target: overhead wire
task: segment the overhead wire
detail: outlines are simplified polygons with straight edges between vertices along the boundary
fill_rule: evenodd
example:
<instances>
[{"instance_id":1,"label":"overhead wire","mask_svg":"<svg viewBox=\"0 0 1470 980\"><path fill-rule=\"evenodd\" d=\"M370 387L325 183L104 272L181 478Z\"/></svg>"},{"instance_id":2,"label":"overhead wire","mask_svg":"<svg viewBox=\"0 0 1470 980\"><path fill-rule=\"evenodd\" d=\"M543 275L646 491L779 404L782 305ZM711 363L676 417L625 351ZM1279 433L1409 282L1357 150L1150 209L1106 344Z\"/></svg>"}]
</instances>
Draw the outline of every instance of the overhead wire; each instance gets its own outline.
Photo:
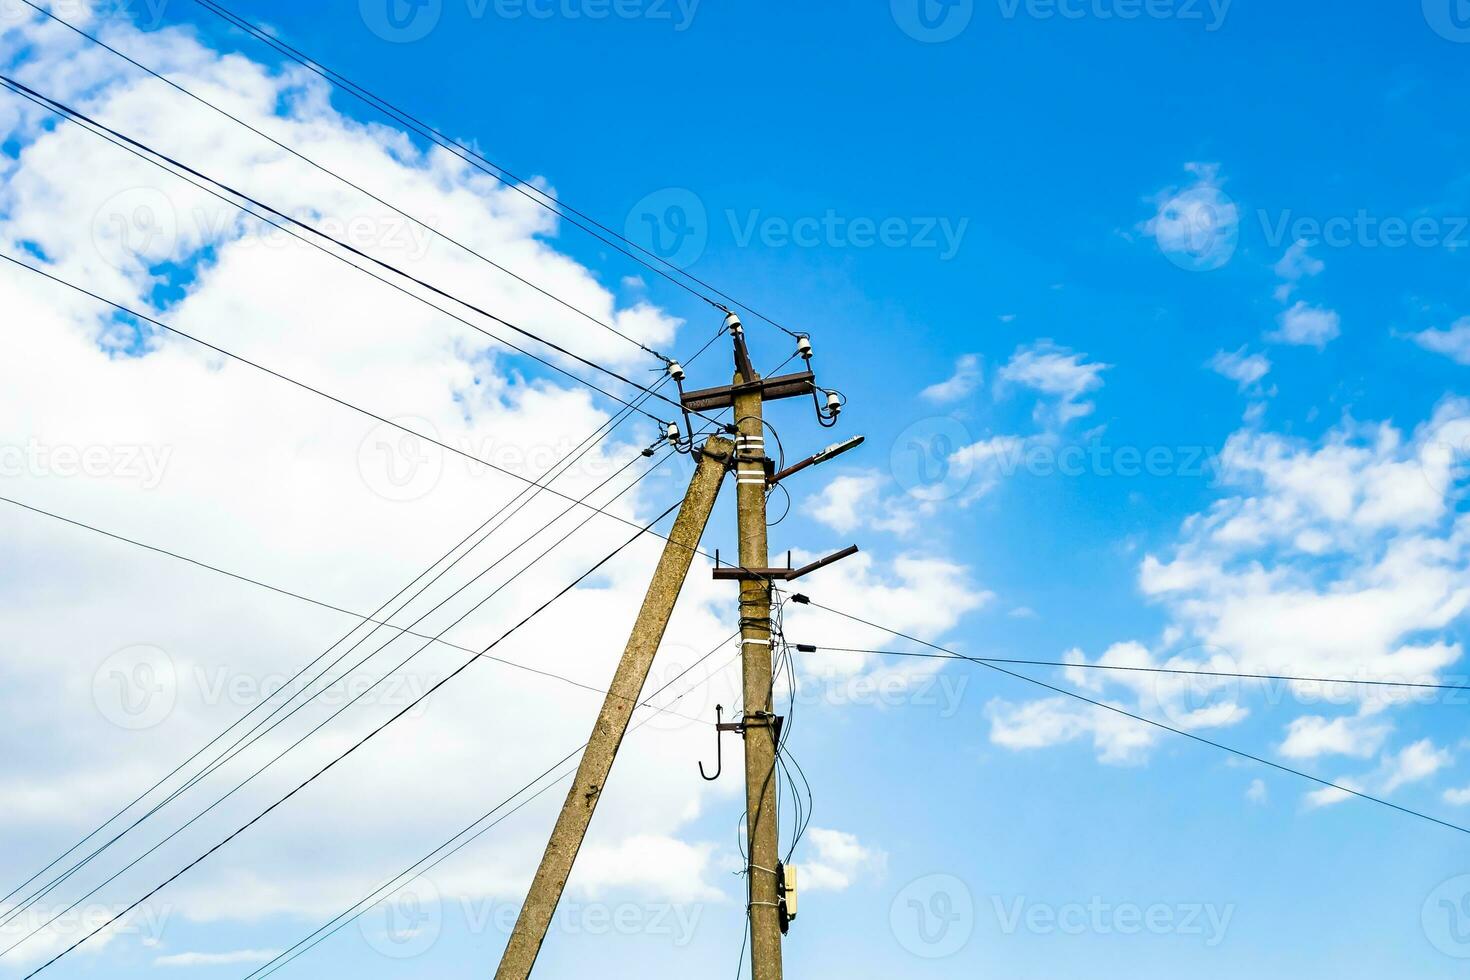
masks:
<instances>
[{"instance_id":1,"label":"overhead wire","mask_svg":"<svg viewBox=\"0 0 1470 980\"><path fill-rule=\"evenodd\" d=\"M541 788L502 817L477 830L478 826L488 820L512 801L583 751L587 742L567 754L477 819L404 870L393 876L333 918L247 975L243 980L258 980L279 970L323 941L380 902L452 856L546 791L574 775L574 771L569 771ZM731 634L639 703L645 706L729 644L739 634ZM711 674L676 697L669 704L677 702L709 681ZM634 726L633 732L648 723L648 718ZM718 669L717 674L734 662L734 658Z\"/></svg>"},{"instance_id":2,"label":"overhead wire","mask_svg":"<svg viewBox=\"0 0 1470 980\"><path fill-rule=\"evenodd\" d=\"M91 298L120 312L199 345L263 373L302 389L406 434L423 440L453 454L484 466L526 484L535 484L534 480L464 449L409 427L306 383L163 322L7 254L0 253L0 259ZM636 523L618 515L604 512L590 505L583 505L627 526L638 527ZM548 489L552 495L571 500L567 494ZM693 550L709 558L714 558L696 546ZM667 536L655 531L654 535L668 540Z\"/></svg>"},{"instance_id":3,"label":"overhead wire","mask_svg":"<svg viewBox=\"0 0 1470 980\"><path fill-rule=\"evenodd\" d=\"M359 258L545 346L578 363L647 393L651 389L618 371L591 360L387 262L252 197L98 121L66 104L43 94L2 73L0 83L14 93L155 166L198 187L261 222L282 231L419 302L613 400L625 405L630 402L597 386L549 360L512 343L476 323L456 315L410 289L388 279L309 238L293 231L288 225L297 227ZM683 405L659 393L656 398L683 412ZM224 195L234 196L267 213L262 215ZM645 412L653 420L664 425L664 420Z\"/></svg>"},{"instance_id":4,"label":"overhead wire","mask_svg":"<svg viewBox=\"0 0 1470 980\"><path fill-rule=\"evenodd\" d=\"M537 205L555 214L643 266L679 288L715 307L728 312L728 308L675 276L681 276L794 338L803 336L745 303L740 301L570 205L543 192L532 183L491 161L468 145L450 137L404 110L397 107L288 44L277 35L268 32L212 0L194 0L199 6L279 52L358 100L453 154ZM661 264L656 267L637 253Z\"/></svg>"},{"instance_id":5,"label":"overhead wire","mask_svg":"<svg viewBox=\"0 0 1470 980\"><path fill-rule=\"evenodd\" d=\"M125 916L224 847L350 756L380 733L477 662L478 657L472 657L427 689L403 708L355 742L346 750L272 804L156 886L84 934L25 975L24 980L35 977ZM644 530L640 529L510 628L485 648L484 653L494 648L597 572L643 536ZM677 501L645 526L651 528L678 508Z\"/></svg>"},{"instance_id":6,"label":"overhead wire","mask_svg":"<svg viewBox=\"0 0 1470 980\"><path fill-rule=\"evenodd\" d=\"M970 656L965 659L992 664L1056 667L1101 671L1141 673L1227 679L1235 679L1330 685L1360 686L1470 692L1470 685L1311 676L1288 674L1269 674L1177 668L1117 665L1113 664ZM798 648L812 647L823 651L930 659L953 659L949 654L932 654L913 651L855 648L799 643Z\"/></svg>"},{"instance_id":7,"label":"overhead wire","mask_svg":"<svg viewBox=\"0 0 1470 980\"><path fill-rule=\"evenodd\" d=\"M587 515L582 521L440 631L317 724L206 807L107 878L0 952L3 957L67 914L177 837L335 720L460 623L590 522L592 515ZM391 645L398 637L393 637L343 672L332 684L315 693L275 721L271 721L290 701L284 702L201 771L105 844L95 850L58 880L63 881L80 867L97 856L192 787L258 742L310 703ZM463 592L500 563L499 559L418 619L415 624ZM671 455L666 456L616 495L614 500L631 489ZM570 507L545 527L540 529L510 551L507 556L537 536L570 511ZM330 669L330 665L314 678L312 684ZM601 485L617 477L616 473Z\"/></svg>"},{"instance_id":8,"label":"overhead wire","mask_svg":"<svg viewBox=\"0 0 1470 980\"><path fill-rule=\"evenodd\" d=\"M467 653L473 653L495 663L518 670L561 682L588 692L606 695L606 690L557 673L479 652L471 647L442 638L438 638L381 620L372 618L367 614L216 566L188 556L132 538L1 495L0 502L116 541L159 554L256 587L369 623L386 627L403 635L426 640ZM43 873L95 834L95 830L38 873ZM203 751L192 756L143 794L150 793ZM139 801L135 801L99 826L99 830ZM700 722L704 720L675 712L668 712L687 721ZM0 901L5 901L31 881L33 876ZM239 724L238 720L225 731Z\"/></svg>"},{"instance_id":9,"label":"overhead wire","mask_svg":"<svg viewBox=\"0 0 1470 980\"><path fill-rule=\"evenodd\" d=\"M281 686L280 691L286 690L300 678L305 672L318 663L337 646L347 640L361 626L371 622L374 629L347 649L349 653L374 633L378 627L386 626L423 639L431 639L406 628L390 626L388 622L374 619L411 589L415 583L431 572L452 555L514 505L515 509L510 516L516 513L545 486L540 481L545 479L547 485L569 470L572 465L610 434L623 421L631 414L631 409L625 409L602 424L559 460L554 463L539 477L537 482L520 491L477 527L417 575L406 585L370 614L364 615L327 603L201 562L158 547L153 546L80 522L44 510L6 497L0 499L15 506L140 547L148 549L269 590L353 616L361 621L358 625L301 668ZM23 882L2 898L0 902L7 901L43 874L58 864L70 854L104 829L115 820L125 814L134 806L176 775L236 727L274 698L276 691L268 698L253 707L161 779L44 867ZM455 566L491 535L487 534L458 557L394 611L386 615L386 620L390 620L421 595L451 568ZM33 896L9 910L0 922L0 926L13 918L43 892ZM560 676L499 658L486 657L511 666L552 677ZM696 361L721 334L717 334L689 359L689 363ZM454 648L458 646L440 638L433 640ZM287 703L294 698L299 691L292 694ZM502 521L497 527L503 527L506 521ZM341 661L341 657L326 669ZM662 386L668 379L664 379L658 386ZM462 647L457 647L468 652L474 652ZM315 678L304 687L310 687ZM566 678L559 678L574 684Z\"/></svg>"},{"instance_id":10,"label":"overhead wire","mask_svg":"<svg viewBox=\"0 0 1470 980\"><path fill-rule=\"evenodd\" d=\"M296 691L190 778L117 834L88 854L70 868L9 912L6 919L13 919L23 909L48 893L192 788L242 754L319 697L325 694L394 643L402 634L393 636L343 671L340 675L321 689L312 693L280 718L275 717L376 632L375 629L360 639L319 672L301 688ZM424 644L341 706L327 718L316 725L277 755L189 820L90 891L55 915L50 921L56 920L155 852L267 770L365 697L391 676L428 648L471 613L501 591L508 582L498 587L469 610L434 636L426 638ZM569 506L544 526L516 545L413 622L415 626L463 592L502 562L570 512ZM591 515L587 515L582 522L513 576L512 580L529 569L591 520ZM635 458L588 492L587 497L614 480L641 457ZM48 921L0 952L4 956L50 924ZM666 459L667 455L615 496L613 501L630 490Z\"/></svg>"},{"instance_id":11,"label":"overhead wire","mask_svg":"<svg viewBox=\"0 0 1470 980\"><path fill-rule=\"evenodd\" d=\"M1264 758L1104 702L980 659L968 656L903 632L821 604L804 595L793 595L794 600L949 655L954 659L970 662L1021 681L1085 703L1097 708L1182 737L1281 772L1298 777L1334 791L1361 799L1460 833L1470 834L1470 828L1428 814Z\"/></svg>"},{"instance_id":12,"label":"overhead wire","mask_svg":"<svg viewBox=\"0 0 1470 980\"><path fill-rule=\"evenodd\" d=\"M378 203L444 241L455 246L583 318L666 363L672 359L611 324L497 262L476 249L384 199L375 193L265 132L248 121L212 102L98 37L30 0L21 1L43 15L195 101L259 136L278 148Z\"/></svg>"}]
</instances>

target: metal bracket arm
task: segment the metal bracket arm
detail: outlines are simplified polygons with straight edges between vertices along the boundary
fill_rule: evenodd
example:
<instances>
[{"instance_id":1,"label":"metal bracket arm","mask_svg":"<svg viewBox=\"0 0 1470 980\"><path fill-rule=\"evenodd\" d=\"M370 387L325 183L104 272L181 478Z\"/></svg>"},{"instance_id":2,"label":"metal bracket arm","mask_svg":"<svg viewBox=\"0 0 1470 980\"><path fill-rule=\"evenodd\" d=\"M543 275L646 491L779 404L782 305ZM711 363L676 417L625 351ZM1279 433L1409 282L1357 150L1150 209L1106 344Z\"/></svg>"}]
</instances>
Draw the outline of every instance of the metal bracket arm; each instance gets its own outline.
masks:
<instances>
[{"instance_id":1,"label":"metal bracket arm","mask_svg":"<svg viewBox=\"0 0 1470 980\"><path fill-rule=\"evenodd\" d=\"M858 546L854 545L800 568L764 568L718 567L712 572L715 580L751 580L790 581L798 579L829 565L859 552Z\"/></svg>"}]
</instances>

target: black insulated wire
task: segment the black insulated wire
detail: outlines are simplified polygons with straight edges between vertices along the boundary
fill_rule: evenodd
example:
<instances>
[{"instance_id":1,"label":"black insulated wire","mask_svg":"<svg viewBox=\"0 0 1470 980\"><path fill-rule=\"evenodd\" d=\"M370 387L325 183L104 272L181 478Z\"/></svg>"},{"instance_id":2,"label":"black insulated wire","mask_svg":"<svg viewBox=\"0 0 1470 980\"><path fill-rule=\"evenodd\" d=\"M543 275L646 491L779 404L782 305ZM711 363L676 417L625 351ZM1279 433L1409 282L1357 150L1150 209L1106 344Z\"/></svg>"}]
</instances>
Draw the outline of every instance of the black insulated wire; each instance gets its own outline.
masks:
<instances>
[{"instance_id":1,"label":"black insulated wire","mask_svg":"<svg viewBox=\"0 0 1470 980\"><path fill-rule=\"evenodd\" d=\"M0 83L12 91L92 133L117 144L168 173L171 166L202 189L211 190L196 183L202 181L242 200L287 224L298 228L415 285L537 342L576 362L644 392L652 389L619 372L575 353L564 347L361 250L185 164L172 157L103 124L70 106L47 96L1 73ZM316 245L325 253L353 268L389 285L426 306L456 319L468 326L625 405L629 403L546 360L511 344L480 326L457 316L410 290L393 283L323 246ZM277 222L215 192L210 192L248 215L304 241L308 241ZM656 394L660 400L681 411L683 406L664 395Z\"/></svg>"},{"instance_id":2,"label":"black insulated wire","mask_svg":"<svg viewBox=\"0 0 1470 980\"><path fill-rule=\"evenodd\" d=\"M678 287L718 309L728 313L729 309L675 276L681 276L732 303L793 338L808 336L806 332L795 332L747 304L737 300L682 268L622 235L581 211L545 194L531 183L488 159L467 145L446 135L420 119L377 96L361 86L212 0L194 0L204 9L284 55L365 104L410 129L505 185L540 207L553 213L618 251ZM661 264L656 267L629 248Z\"/></svg>"},{"instance_id":3,"label":"black insulated wire","mask_svg":"<svg viewBox=\"0 0 1470 980\"><path fill-rule=\"evenodd\" d=\"M672 359L599 318L511 270L466 244L391 203L369 190L266 133L245 120L224 109L97 37L30 0L20 0L36 11L195 101L248 130L324 174L328 175L424 229L562 306L667 364Z\"/></svg>"}]
</instances>

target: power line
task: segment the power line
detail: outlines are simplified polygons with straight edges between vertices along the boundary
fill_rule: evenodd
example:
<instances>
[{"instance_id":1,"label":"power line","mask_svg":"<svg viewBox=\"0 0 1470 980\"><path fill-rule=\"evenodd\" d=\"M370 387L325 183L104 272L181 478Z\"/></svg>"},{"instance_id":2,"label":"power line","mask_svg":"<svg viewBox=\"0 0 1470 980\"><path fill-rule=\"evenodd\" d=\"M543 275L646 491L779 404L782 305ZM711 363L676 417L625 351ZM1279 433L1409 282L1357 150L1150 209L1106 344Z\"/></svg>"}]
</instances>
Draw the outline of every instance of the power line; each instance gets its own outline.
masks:
<instances>
[{"instance_id":1,"label":"power line","mask_svg":"<svg viewBox=\"0 0 1470 980\"><path fill-rule=\"evenodd\" d=\"M246 976L243 980L254 980L274 973L334 934L391 894L440 864L556 785L564 781L574 773L569 772L542 787L503 816L478 830L474 830L516 798L587 748L584 742L499 803L493 808L401 872L393 876L323 925ZM737 634L732 634L642 701L639 706L645 706L734 640ZM673 699L670 704L677 702L709 681L707 677ZM738 655L716 670L716 675L734 662ZM646 719L635 726L634 731L648 723Z\"/></svg>"},{"instance_id":2,"label":"power line","mask_svg":"<svg viewBox=\"0 0 1470 980\"><path fill-rule=\"evenodd\" d=\"M357 741L345 751L282 797L161 883L25 975L24 980L30 980L82 945L218 851L352 754L377 735L474 664L479 657L472 657L433 685L398 712ZM580 585L678 507L677 501L647 525L625 541L514 625L481 652L487 652L516 632L550 606Z\"/></svg>"},{"instance_id":3,"label":"power line","mask_svg":"<svg viewBox=\"0 0 1470 980\"><path fill-rule=\"evenodd\" d=\"M276 716L376 632L376 627L315 675L304 687L295 692L193 776L132 823L8 913L7 919L16 917L21 910L48 893L169 804L247 750L396 641L401 634L393 636L345 670L322 689L311 694L281 717ZM319 723L199 813L37 928L0 952L0 957L6 954L137 865L225 801L350 708L484 604L592 520L590 513L582 522L442 630ZM419 617L411 625L417 625L464 591L572 510L570 506ZM667 458L669 454L614 496L614 500L628 492ZM636 461L638 456L587 493L586 497L611 482ZM419 595L433 583L426 584Z\"/></svg>"},{"instance_id":4,"label":"power line","mask_svg":"<svg viewBox=\"0 0 1470 980\"><path fill-rule=\"evenodd\" d=\"M0 84L19 96L83 130L132 154L147 163L199 189L247 215L304 243L410 298L596 392L625 406L630 406L630 402L546 359L434 303L368 268L356 264L311 238L307 238L288 227L254 211L206 184L208 178L196 179L188 174L171 170L163 163L141 150L129 145L126 137L112 135L106 128L79 115L74 118L55 106L50 105L44 96L32 95L4 76L0 76ZM661 426L666 422L644 411L643 414ZM486 314L499 322L499 318Z\"/></svg>"},{"instance_id":5,"label":"power line","mask_svg":"<svg viewBox=\"0 0 1470 980\"><path fill-rule=\"evenodd\" d=\"M565 683L591 693L606 694L604 689L553 672L479 652L473 648L371 617L366 614L234 572L176 552L144 542L1 495L0 502L130 545L143 549L285 596L357 619L394 630L403 635L426 640L467 653L473 653L495 663ZM0 897L0 902L5 901L96 833L92 832L35 875L23 883L8 895ZM147 795L203 752L202 748L143 794ZM99 830L141 800L141 796L99 826ZM700 722L704 720L670 712L686 720ZM312 665L308 665L287 681L287 685ZM227 732L243 721L247 714L227 728Z\"/></svg>"},{"instance_id":6,"label":"power line","mask_svg":"<svg viewBox=\"0 0 1470 980\"><path fill-rule=\"evenodd\" d=\"M616 371L575 353L564 347L361 250L181 162L11 78L0 73L0 82L19 95L93 134L125 149L142 159L170 173L164 163L183 171L173 176L196 179L190 182L250 216L310 244L347 265L384 283L436 311L450 316L473 329L625 405L629 403L552 363L510 343L480 326L455 315L408 289L393 283L320 245L198 183L204 181L236 197L351 254L380 267L418 286L536 341L581 364L644 392L652 392L650 388ZM660 400L681 411L685 410L682 404L661 394L654 394ZM690 410L709 421L714 420L696 410ZM655 416L649 415L655 421L664 423Z\"/></svg>"},{"instance_id":7,"label":"power line","mask_svg":"<svg viewBox=\"0 0 1470 980\"><path fill-rule=\"evenodd\" d=\"M586 214L542 192L529 182L486 158L478 152L374 94L212 0L195 0L200 6L306 68L365 104L462 159L544 209L550 211L685 291L720 309L724 307L670 273L684 277L794 338L801 335L622 235ZM654 265L624 245L659 263L663 268Z\"/></svg>"},{"instance_id":8,"label":"power line","mask_svg":"<svg viewBox=\"0 0 1470 980\"><path fill-rule=\"evenodd\" d=\"M671 359L603 320L491 259L477 250L402 209L356 183L201 96L88 32L29 0L21 1L45 16L104 49L193 100L252 132L324 174L330 176L444 240L591 322L666 363Z\"/></svg>"},{"instance_id":9,"label":"power line","mask_svg":"<svg viewBox=\"0 0 1470 980\"><path fill-rule=\"evenodd\" d=\"M4 253L0 253L0 259L95 300L137 319L316 395L411 436L422 439L440 448L525 483L534 485L534 480L436 438L414 430L346 400L209 342L121 304ZM639 527L635 522L590 505L583 505L629 527ZM554 490L547 491L566 500L573 500L568 495ZM713 560L713 556L696 547L695 552ZM667 536L653 530L656 536L667 540Z\"/></svg>"},{"instance_id":10,"label":"power line","mask_svg":"<svg viewBox=\"0 0 1470 980\"><path fill-rule=\"evenodd\" d=\"M379 621L373 618L397 600L412 587L415 582L427 575L442 562L453 554L476 534L483 530L499 517L504 514L507 509L514 505L529 491L530 495L522 501L510 515L513 516L542 489L543 485L539 482L529 487L524 489L502 506L477 528L458 542L421 572L416 575L410 582L382 604L371 614L366 616L352 612L330 604L319 601L292 591L279 588L259 581L255 579L240 575L166 550L149 545L67 518L46 511L8 498L0 497L3 501L36 513L40 514L113 538L117 540L160 553L176 559L188 562L215 572L229 576L291 597L337 611L352 615L362 621L359 626L371 622L375 625L373 630L356 642L345 653L349 653L375 632L378 627L391 625L387 622ZM114 820L121 816L159 787L166 782L201 755L238 725L250 717L253 713L272 699L268 698L264 701L246 712L247 713L227 727L173 770L146 790L140 795L106 820L100 825L75 844L70 847L49 864L41 869L23 882L0 900L0 902L6 901L28 885L38 877L53 867L75 850L102 830ZM567 471L573 464L604 439L631 413L631 409L626 409L601 425L590 434L576 447L547 469L547 473L537 480L546 479L548 484ZM386 616L390 621L393 616L402 611L411 602L419 596L451 568L464 558L480 544L484 542L495 529L493 529L452 562L442 571L422 587L412 596L391 613ZM347 640L358 627L354 626L347 634L335 642L310 662L301 668L282 686L281 690L284 690L291 685L313 666L318 663L334 648ZM555 677L580 687L585 687L591 690L600 690L579 683L549 672L540 671L525 665L519 665L509 661L504 661L499 658L489 657L487 654L487 658L534 673L540 673L550 677ZM701 356L708 348L724 331L721 330L688 360L691 364ZM6 921L12 918L32 900L45 892L43 891L20 905L16 906L6 917ZM413 633L411 629L406 629L399 627L389 627L399 630L399 634L407 633L422 639L432 639L421 634ZM434 640L452 647L458 646L441 639ZM323 674L319 674L304 687L308 688ZM654 387L659 387L666 383L669 379L665 378ZM341 661L342 656L332 664L328 665L327 670ZM69 876L71 872L76 870L75 866L62 878ZM295 698L296 694L292 694L286 703ZM508 517L498 526L503 526L509 519ZM467 648L457 647L468 652L474 652ZM98 852L95 852L85 860L89 860ZM189 788L188 786L183 786L180 792ZM52 886L60 882L51 882ZM150 814L157 811L156 807ZM590 495L584 495L583 500ZM560 466L560 472L556 472ZM604 481L604 485L610 481Z\"/></svg>"},{"instance_id":11,"label":"power line","mask_svg":"<svg viewBox=\"0 0 1470 980\"><path fill-rule=\"evenodd\" d=\"M171 841L351 708L448 632L484 605L591 521L590 513L577 525L411 653L264 764L217 799L99 884L0 953L7 954L110 884ZM396 635L348 668L325 688L314 693L275 721L271 721L299 692L280 705L182 786L59 878L59 883L181 795L269 734L316 698L343 680L393 643ZM573 509L569 506L562 513L461 586L438 604L415 620L414 626L467 590L507 557L549 528ZM669 457L671 452L617 494L614 500L628 492ZM350 649L313 678L308 687L349 654ZM620 474L615 473L600 485L606 485Z\"/></svg>"},{"instance_id":12,"label":"power line","mask_svg":"<svg viewBox=\"0 0 1470 980\"><path fill-rule=\"evenodd\" d=\"M1359 798L1458 832L1470 834L1470 828L1465 827L1275 762L1244 751L1045 682L981 659L968 656L854 615L818 603L803 594L792 595L793 600L930 648L956 659L971 662L1011 677L1159 729L1170 732L1230 754L1309 781L1330 789Z\"/></svg>"},{"instance_id":13,"label":"power line","mask_svg":"<svg viewBox=\"0 0 1470 980\"><path fill-rule=\"evenodd\" d=\"M1091 663L986 657L966 657L980 663L1039 666L1095 670L1286 682L1351 685L1450 691L1470 691L1470 685L1460 685L1302 676L1281 674L1261 674L1174 668L1130 666ZM946 654L928 654L920 652L840 647L810 644L796 644L800 652L824 651L931 659L954 659Z\"/></svg>"}]
</instances>

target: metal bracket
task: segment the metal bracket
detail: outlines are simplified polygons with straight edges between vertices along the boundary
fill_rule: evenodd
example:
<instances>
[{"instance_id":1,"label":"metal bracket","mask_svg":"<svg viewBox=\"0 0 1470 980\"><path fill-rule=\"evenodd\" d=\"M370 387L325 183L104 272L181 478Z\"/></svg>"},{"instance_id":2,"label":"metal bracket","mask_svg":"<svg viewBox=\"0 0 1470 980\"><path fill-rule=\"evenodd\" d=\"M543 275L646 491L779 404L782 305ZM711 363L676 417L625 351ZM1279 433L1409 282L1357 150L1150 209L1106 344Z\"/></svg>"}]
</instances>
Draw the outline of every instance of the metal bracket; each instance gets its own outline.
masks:
<instances>
[{"instance_id":1,"label":"metal bracket","mask_svg":"<svg viewBox=\"0 0 1470 980\"><path fill-rule=\"evenodd\" d=\"M707 411L731 407L737 394L760 392L764 401L806 396L815 392L815 377L809 370L786 375L743 382L738 384L690 391L681 395L682 406L692 411Z\"/></svg>"},{"instance_id":2,"label":"metal bracket","mask_svg":"<svg viewBox=\"0 0 1470 980\"><path fill-rule=\"evenodd\" d=\"M713 571L713 577L717 580L738 580L791 581L805 576L859 552L858 546L854 545L800 568L760 568L750 569L738 567L716 567Z\"/></svg>"},{"instance_id":3,"label":"metal bracket","mask_svg":"<svg viewBox=\"0 0 1470 980\"><path fill-rule=\"evenodd\" d=\"M768 474L768 483L773 486L785 479L809 467L823 463L863 444L865 440L865 436L857 436L843 442L829 446L807 458L778 472Z\"/></svg>"},{"instance_id":4,"label":"metal bracket","mask_svg":"<svg viewBox=\"0 0 1470 980\"><path fill-rule=\"evenodd\" d=\"M727 723L722 721L723 713L723 705L716 705L717 722L715 726L717 751L715 773L709 776L702 762L698 763L701 777L707 781L716 781L722 773L723 765L722 740L720 736L726 732L737 733L743 735L752 728L770 728L774 730L774 738L779 743L785 717L765 712L757 712L744 716L741 721Z\"/></svg>"}]
</instances>

